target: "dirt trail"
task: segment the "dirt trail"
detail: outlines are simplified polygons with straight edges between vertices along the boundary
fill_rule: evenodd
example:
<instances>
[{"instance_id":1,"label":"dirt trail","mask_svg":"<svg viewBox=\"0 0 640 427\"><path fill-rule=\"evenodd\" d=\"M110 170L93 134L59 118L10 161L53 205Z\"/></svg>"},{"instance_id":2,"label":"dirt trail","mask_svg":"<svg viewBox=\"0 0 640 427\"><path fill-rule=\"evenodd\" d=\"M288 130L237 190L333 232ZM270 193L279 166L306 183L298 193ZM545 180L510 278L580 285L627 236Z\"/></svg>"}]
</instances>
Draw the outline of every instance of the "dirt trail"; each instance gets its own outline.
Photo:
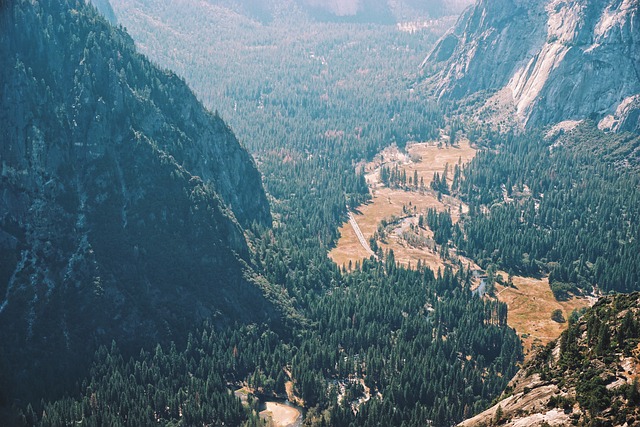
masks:
<instances>
[{"instance_id":1,"label":"dirt trail","mask_svg":"<svg viewBox=\"0 0 640 427\"><path fill-rule=\"evenodd\" d=\"M373 251L365 239L355 218L351 212L348 213L349 218L349 222L353 229L361 245L365 250L370 255L378 259L378 257Z\"/></svg>"}]
</instances>

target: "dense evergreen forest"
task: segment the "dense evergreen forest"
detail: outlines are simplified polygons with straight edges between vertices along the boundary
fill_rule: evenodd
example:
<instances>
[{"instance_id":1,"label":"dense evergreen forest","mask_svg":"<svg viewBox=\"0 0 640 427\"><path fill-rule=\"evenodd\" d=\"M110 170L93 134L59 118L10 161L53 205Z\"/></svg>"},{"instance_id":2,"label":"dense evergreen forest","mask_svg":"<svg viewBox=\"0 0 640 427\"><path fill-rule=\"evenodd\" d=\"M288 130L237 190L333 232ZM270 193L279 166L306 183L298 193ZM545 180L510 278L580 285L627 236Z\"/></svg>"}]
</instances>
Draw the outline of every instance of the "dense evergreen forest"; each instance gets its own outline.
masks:
<instances>
[{"instance_id":1,"label":"dense evergreen forest","mask_svg":"<svg viewBox=\"0 0 640 427\"><path fill-rule=\"evenodd\" d=\"M370 157L394 141L402 147L408 140L421 140L431 137L444 125L442 114L438 114L436 105L413 89L415 72L428 48L446 28L446 23L433 23L431 28L413 33L399 31L392 25L322 23L311 20L295 8L279 13L275 21L263 24L223 7L213 6L203 12L197 2L187 1L185 5L168 4L155 0L111 1L122 23L133 36L142 52L161 65L175 71L186 80L206 106L217 111L253 153L285 148L305 155L325 152L329 145L343 148L334 153L358 159Z\"/></svg>"},{"instance_id":2,"label":"dense evergreen forest","mask_svg":"<svg viewBox=\"0 0 640 427\"><path fill-rule=\"evenodd\" d=\"M506 325L507 305L475 295L470 290L472 272L461 268L457 271L408 270L397 266L391 250L380 261L364 260L351 274L340 270L327 256L348 210L371 197L359 164L393 142L402 149L408 141L434 139L448 126L444 110L411 88L411 74L434 35L426 33L410 35L386 26L305 22L281 27L259 24L244 17L226 16L203 22L195 9L175 6L159 7L152 0L135 5L153 9L184 31L171 33L148 27L133 12L123 17L124 3L113 1L119 23L129 26L138 42L157 55L153 60L182 74L205 104L218 111L256 158L271 205L273 225L255 223L245 228L251 253L246 261L259 275L260 290L286 314L283 324L253 323L241 320L187 325L172 332L173 342L165 339L132 352L117 342L96 352L89 372L83 372L64 393L42 393L42 401L2 403L13 407L10 423L26 425L260 425L257 400L243 401L232 392L243 385L262 397L284 396L288 381L307 409L306 425L357 426L361 425L448 426L485 408L505 387L522 357L521 343L513 330ZM637 137L604 135L587 126L547 140L537 133L519 136L467 131L472 140L487 149L462 171L456 164L454 186L448 187L446 177L437 177L432 189L462 196L472 209L461 225L454 227L448 214L430 211L425 220L442 246L450 242L485 267L495 265L524 274L548 273L559 298L578 289L627 290L638 288L638 213ZM9 3L23 14L57 14L81 24L93 14L83 1L41 2L37 13L32 2L14 0ZM193 28L207 28L207 34L197 38ZM212 64L193 54L207 51ZM241 34L229 29L245 25Z\"/></svg>"},{"instance_id":3,"label":"dense evergreen forest","mask_svg":"<svg viewBox=\"0 0 640 427\"><path fill-rule=\"evenodd\" d=\"M459 233L455 239L457 246L485 267L494 263L507 271L526 275L547 274L557 298L566 298L570 292L591 292L595 286L602 292L628 292L640 289L640 225L636 219L640 217L640 138L632 134L606 134L598 131L592 123L586 123L571 131L550 137L537 133L522 135L492 135L489 139L492 149L481 152L465 170L460 190L470 205L470 216L464 223L464 233Z\"/></svg>"},{"instance_id":4,"label":"dense evergreen forest","mask_svg":"<svg viewBox=\"0 0 640 427\"><path fill-rule=\"evenodd\" d=\"M91 371L66 392L67 397L41 392L43 400L15 404L21 413L12 420L16 423L51 425L80 422L92 425L119 425L223 423L234 425L259 423L253 403L246 407L229 391L244 384L262 395L283 394L283 382L291 380L295 391L309 409L308 423L338 425L367 425L371 423L422 425L432 420L440 426L452 423L486 406L504 387L522 353L518 338L506 324L506 306L473 297L469 289L470 272L407 271L396 266L391 252L383 264L366 261L359 272L345 275L325 255L337 236L337 227L344 219L347 204L355 205L367 199L367 187L354 165L367 154L372 155L393 137L382 129L372 130L357 124L376 123L361 116L356 121L347 114L355 100L347 98L344 109L333 120L354 120L342 125L351 131L349 139L319 132L303 132L307 113L334 111L323 104L307 106L296 120L298 132L283 146L264 146L257 156L272 203L274 226L270 228L256 223L249 232L254 268L271 283L261 289L288 309L284 329L276 334L269 324L225 326L220 323L182 330L185 339L123 353L117 342L96 352ZM13 6L23 14L43 14L37 19L47 22L47 14L55 13L82 26L89 12L84 4L71 2L55 6L46 1L37 5L16 1ZM435 108L419 100L426 110L409 109L422 128L407 133L405 125L397 127L402 139L434 137L443 120ZM370 114L390 119L387 103L368 103ZM361 399L366 386L369 399Z\"/></svg>"},{"instance_id":5,"label":"dense evergreen forest","mask_svg":"<svg viewBox=\"0 0 640 427\"><path fill-rule=\"evenodd\" d=\"M259 425L255 414L256 402L244 408L228 389L243 382L262 395L283 394L285 381L292 377L296 392L310 409L307 418L308 425L426 425L449 425L486 407L516 371L513 361L521 358L521 351L517 336L506 326L506 308L502 303L484 301L472 295L469 286L470 273L455 275L449 270L435 278L430 270L412 271L396 268L393 263L375 264L367 261L360 272L345 277L343 283L311 297L307 307L309 326L300 329L300 335L289 343L264 327L251 326L218 331L208 326L189 334L186 346L179 348L174 344L145 351L127 361L119 353L116 345L98 350L89 379L79 385L76 396L46 404L41 416L29 405L24 415L29 422L55 426L72 420L93 425L191 425L205 423ZM364 386L371 398L364 401Z\"/></svg>"}]
</instances>

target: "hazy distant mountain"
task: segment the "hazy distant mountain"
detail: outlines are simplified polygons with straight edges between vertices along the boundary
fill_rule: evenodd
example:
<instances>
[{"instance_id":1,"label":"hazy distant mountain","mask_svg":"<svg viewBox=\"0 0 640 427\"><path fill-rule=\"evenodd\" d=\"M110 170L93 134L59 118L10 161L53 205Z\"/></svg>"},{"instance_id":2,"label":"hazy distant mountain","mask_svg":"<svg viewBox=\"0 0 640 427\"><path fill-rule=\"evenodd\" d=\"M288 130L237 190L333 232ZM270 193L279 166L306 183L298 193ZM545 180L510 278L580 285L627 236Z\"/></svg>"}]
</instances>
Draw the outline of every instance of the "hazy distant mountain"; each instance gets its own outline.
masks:
<instances>
[{"instance_id":1,"label":"hazy distant mountain","mask_svg":"<svg viewBox=\"0 0 640 427\"><path fill-rule=\"evenodd\" d=\"M342 1L330 0L300 0L300 2L313 17L319 20L355 21L366 22L392 23L396 20L386 0L346 0Z\"/></svg>"},{"instance_id":2,"label":"hazy distant mountain","mask_svg":"<svg viewBox=\"0 0 640 427\"><path fill-rule=\"evenodd\" d=\"M466 11L453 30L444 36L425 61L424 67L438 71L431 79L440 97L458 99L480 91L502 92L495 101L508 104L522 124L529 126L589 118L599 120L601 128L616 130L640 130L640 4L638 0L574 0L570 1L552 0L481 0L475 7Z\"/></svg>"},{"instance_id":3,"label":"hazy distant mountain","mask_svg":"<svg viewBox=\"0 0 640 427\"><path fill-rule=\"evenodd\" d=\"M252 18L265 22L271 21L275 15L285 13L301 13L315 20L324 21L376 23L391 24L399 21L430 18L438 18L444 16L458 15L467 7L472 4L474 0L208 0L208 3L225 7Z\"/></svg>"},{"instance_id":4,"label":"hazy distant mountain","mask_svg":"<svg viewBox=\"0 0 640 427\"><path fill-rule=\"evenodd\" d=\"M436 18L449 15L456 15L460 13L467 7L472 4L474 0L298 0L315 18L323 20L346 20L387 23L422 18Z\"/></svg>"}]
</instances>

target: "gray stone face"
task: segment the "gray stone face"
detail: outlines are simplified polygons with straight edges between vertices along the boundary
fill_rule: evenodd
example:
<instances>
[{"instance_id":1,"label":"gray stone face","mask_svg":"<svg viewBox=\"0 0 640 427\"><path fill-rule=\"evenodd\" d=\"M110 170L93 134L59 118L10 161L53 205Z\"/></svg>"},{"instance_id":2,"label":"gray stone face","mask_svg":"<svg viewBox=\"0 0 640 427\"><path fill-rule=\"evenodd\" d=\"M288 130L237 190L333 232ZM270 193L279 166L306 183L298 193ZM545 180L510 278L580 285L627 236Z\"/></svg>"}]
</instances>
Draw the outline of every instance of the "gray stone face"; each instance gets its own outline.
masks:
<instances>
[{"instance_id":1,"label":"gray stone face","mask_svg":"<svg viewBox=\"0 0 640 427\"><path fill-rule=\"evenodd\" d=\"M597 0L540 0L529 2L510 0L481 0L476 6L465 13L454 27L437 45L424 62L424 66L437 69L431 78L440 98L459 99L474 93L484 91L490 93L505 89L511 96L518 120L527 127L550 124L566 120L596 119L601 122L601 127L613 130L639 130L637 122L637 101L633 97L640 94L640 28L638 0L601 1Z\"/></svg>"}]
</instances>

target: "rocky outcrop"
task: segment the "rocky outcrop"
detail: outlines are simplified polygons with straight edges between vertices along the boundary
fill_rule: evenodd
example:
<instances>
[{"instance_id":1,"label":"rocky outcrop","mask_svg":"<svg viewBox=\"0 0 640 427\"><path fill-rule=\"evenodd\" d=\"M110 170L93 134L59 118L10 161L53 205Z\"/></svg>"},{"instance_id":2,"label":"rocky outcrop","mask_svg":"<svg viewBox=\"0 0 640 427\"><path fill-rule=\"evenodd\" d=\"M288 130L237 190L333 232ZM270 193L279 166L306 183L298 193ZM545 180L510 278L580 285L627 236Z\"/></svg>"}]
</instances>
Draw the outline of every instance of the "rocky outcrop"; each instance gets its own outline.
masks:
<instances>
[{"instance_id":1,"label":"rocky outcrop","mask_svg":"<svg viewBox=\"0 0 640 427\"><path fill-rule=\"evenodd\" d=\"M49 386L84 364L97 344L117 339L124 348L133 349L170 339L181 340L184 333L204 318L216 322L276 322L279 316L253 279L244 229L254 223L268 226L271 220L267 201L255 163L222 120L204 109L184 82L171 72L160 70L136 52L132 40L124 31L114 28L82 2L59 0L26 1L13 0L0 10L0 128L0 339L3 343L0 375L8 371L14 382L0 385L3 391L51 381Z\"/></svg>"},{"instance_id":2,"label":"rocky outcrop","mask_svg":"<svg viewBox=\"0 0 640 427\"><path fill-rule=\"evenodd\" d=\"M599 425L636 426L640 421L640 293L602 298L578 320L572 320L568 329L560 338L543 349L518 372L496 404L491 408L459 425L464 427L497 425L516 427L534 426Z\"/></svg>"},{"instance_id":3,"label":"rocky outcrop","mask_svg":"<svg viewBox=\"0 0 640 427\"><path fill-rule=\"evenodd\" d=\"M502 90L508 93L507 99L514 108L516 120L528 127L588 118L602 120L601 126L617 131L626 130L639 130L637 102L629 102L640 93L640 16L638 0L536 0L532 1L510 0L481 0L476 6L466 11L453 29L443 37L423 63L423 69L436 72L430 79L439 97L457 99L479 92L493 93Z\"/></svg>"}]
</instances>

